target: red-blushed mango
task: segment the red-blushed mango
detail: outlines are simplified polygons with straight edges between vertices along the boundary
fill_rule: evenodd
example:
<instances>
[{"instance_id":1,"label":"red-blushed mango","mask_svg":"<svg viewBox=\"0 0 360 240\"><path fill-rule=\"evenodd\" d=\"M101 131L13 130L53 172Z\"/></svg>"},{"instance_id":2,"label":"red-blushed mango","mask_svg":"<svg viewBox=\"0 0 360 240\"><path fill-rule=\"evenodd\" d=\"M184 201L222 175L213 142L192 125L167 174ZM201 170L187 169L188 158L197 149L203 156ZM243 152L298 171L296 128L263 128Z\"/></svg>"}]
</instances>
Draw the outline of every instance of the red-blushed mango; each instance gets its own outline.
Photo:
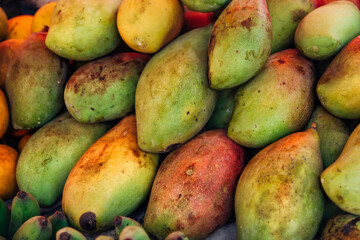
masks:
<instances>
[{"instance_id":1,"label":"red-blushed mango","mask_svg":"<svg viewBox=\"0 0 360 240\"><path fill-rule=\"evenodd\" d=\"M213 130L201 134L168 155L161 165L157 173L151 192L149 203L146 212L144 222L144 226L147 231L157 237L163 239L172 232L177 231L182 231L185 235L191 239L203 239L216 229L226 223L233 211L233 199L236 183L241 173L244 166L244 153L242 148L227 137L225 130Z\"/></svg>"},{"instance_id":2,"label":"red-blushed mango","mask_svg":"<svg viewBox=\"0 0 360 240\"><path fill-rule=\"evenodd\" d=\"M21 15L12 18L8 20L8 32L6 38L7 39L25 39L29 37L31 33L31 27L33 19L33 15Z\"/></svg>"},{"instance_id":3,"label":"red-blushed mango","mask_svg":"<svg viewBox=\"0 0 360 240\"><path fill-rule=\"evenodd\" d=\"M340 0L318 0L319 4L319 5L323 5L336 1L342 1ZM360 10L360 0L346 0L351 2L354 3Z\"/></svg>"},{"instance_id":4,"label":"red-blushed mango","mask_svg":"<svg viewBox=\"0 0 360 240\"><path fill-rule=\"evenodd\" d=\"M348 119L356 119L360 118L360 73L359 69L360 59L360 36L358 36L347 45L341 51L331 62L321 77L317 85L316 89L319 100L326 110L337 117Z\"/></svg>"},{"instance_id":5,"label":"red-blushed mango","mask_svg":"<svg viewBox=\"0 0 360 240\"><path fill-rule=\"evenodd\" d=\"M208 74L211 88L216 89L223 89L235 87L249 80L259 72L265 63L270 53L272 42L272 26L269 12L268 11L266 0L233 0L225 9L216 21L211 34L208 51L209 61L209 72Z\"/></svg>"},{"instance_id":6,"label":"red-blushed mango","mask_svg":"<svg viewBox=\"0 0 360 240\"><path fill-rule=\"evenodd\" d=\"M117 18L117 24L118 30L122 38L128 46L137 51L145 53L152 53L156 52L176 37L180 33L184 19L184 10L179 0L123 0L118 11Z\"/></svg>"}]
</instances>

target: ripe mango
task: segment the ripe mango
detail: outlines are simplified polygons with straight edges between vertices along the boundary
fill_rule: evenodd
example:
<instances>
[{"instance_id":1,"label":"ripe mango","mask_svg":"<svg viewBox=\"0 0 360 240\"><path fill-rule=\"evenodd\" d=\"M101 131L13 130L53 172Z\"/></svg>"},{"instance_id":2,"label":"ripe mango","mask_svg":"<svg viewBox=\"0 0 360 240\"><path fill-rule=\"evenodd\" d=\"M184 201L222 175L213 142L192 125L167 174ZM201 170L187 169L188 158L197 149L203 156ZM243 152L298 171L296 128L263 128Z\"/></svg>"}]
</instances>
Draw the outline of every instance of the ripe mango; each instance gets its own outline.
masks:
<instances>
[{"instance_id":1,"label":"ripe mango","mask_svg":"<svg viewBox=\"0 0 360 240\"><path fill-rule=\"evenodd\" d=\"M0 138L2 138L6 132L8 128L10 119L9 111L8 107L7 100L2 90L0 88Z\"/></svg>"},{"instance_id":2,"label":"ripe mango","mask_svg":"<svg viewBox=\"0 0 360 240\"><path fill-rule=\"evenodd\" d=\"M119 215L125 216L129 214L139 206L148 196L159 162L159 155L146 153L140 150L137 144L136 120L134 115L130 115L121 120L118 124L91 146L83 155L72 170L66 181L63 193L62 206L64 212L67 216L71 225L83 231L91 232L104 230L111 227L115 217Z\"/></svg>"},{"instance_id":3,"label":"ripe mango","mask_svg":"<svg viewBox=\"0 0 360 240\"><path fill-rule=\"evenodd\" d=\"M40 205L47 206L51 206L61 195L67 177L75 164L86 150L112 126L104 123L92 124L81 124L71 117L69 113L64 113L47 124L34 133L25 146L22 151L19 158L16 170L16 178L20 189L31 194L36 198Z\"/></svg>"},{"instance_id":4,"label":"ripe mango","mask_svg":"<svg viewBox=\"0 0 360 240\"><path fill-rule=\"evenodd\" d=\"M272 25L266 2L265 0L233 0L225 9L216 21L211 34L208 53L209 57L209 72L208 74L211 88L216 89L223 89L235 87L249 80L259 72L264 65L270 53L272 41Z\"/></svg>"},{"instance_id":5,"label":"ripe mango","mask_svg":"<svg viewBox=\"0 0 360 240\"><path fill-rule=\"evenodd\" d=\"M31 31L32 33L41 31L45 28L43 27L50 27L53 13L54 9L56 5L56 1L54 1L46 4L39 8L34 15L34 16L31 27Z\"/></svg>"},{"instance_id":6,"label":"ripe mango","mask_svg":"<svg viewBox=\"0 0 360 240\"><path fill-rule=\"evenodd\" d=\"M128 113L134 111L135 99L135 91L138 80L143 69L149 58L147 55L138 53L121 53L116 55L107 57L94 61L89 62L81 67L74 73L66 84L64 94L65 104L70 114L79 122L90 123L106 121L123 117Z\"/></svg>"},{"instance_id":7,"label":"ripe mango","mask_svg":"<svg viewBox=\"0 0 360 240\"><path fill-rule=\"evenodd\" d=\"M0 185L0 198L4 200L11 199L9 198L15 197L14 196L17 191L17 185L15 175L15 171L19 154L16 150L9 146L2 144L0 144L0 180L1 178Z\"/></svg>"},{"instance_id":8,"label":"ripe mango","mask_svg":"<svg viewBox=\"0 0 360 240\"><path fill-rule=\"evenodd\" d=\"M204 239L212 232L226 223L233 211L233 199L236 184L244 166L244 153L242 148L226 136L226 130L220 129L205 132L199 135L181 147L170 153L162 163L157 173L152 189L144 220L144 228L150 233L160 239L164 239L171 233L175 231L181 231L190 239Z\"/></svg>"},{"instance_id":9,"label":"ripe mango","mask_svg":"<svg viewBox=\"0 0 360 240\"><path fill-rule=\"evenodd\" d=\"M139 146L142 150L150 152L168 152L182 144L197 134L205 125L212 113L216 102L217 93L208 87L207 72L207 47L211 30L211 26L196 29L181 36L172 42L154 56L150 60L145 67L140 77L135 94L135 108L136 114Z\"/></svg>"},{"instance_id":10,"label":"ripe mango","mask_svg":"<svg viewBox=\"0 0 360 240\"><path fill-rule=\"evenodd\" d=\"M51 25L46 40L46 46L56 54L65 58L82 61L91 60L106 55L114 50L120 43L120 37L116 27L116 14L122 0L109 0L105 3L98 0L58 0L53 13Z\"/></svg>"},{"instance_id":11,"label":"ripe mango","mask_svg":"<svg viewBox=\"0 0 360 240\"><path fill-rule=\"evenodd\" d=\"M21 15L12 18L8 20L8 32L6 38L7 39L26 39L30 36L31 32L31 27L33 19L33 15Z\"/></svg>"},{"instance_id":12,"label":"ripe mango","mask_svg":"<svg viewBox=\"0 0 360 240\"><path fill-rule=\"evenodd\" d=\"M336 116L341 118L352 119L360 119L360 91L359 87L360 81L360 74L359 70L360 58L360 36L358 36L345 46L341 51L331 62L321 77L317 85L316 92L321 103L327 111Z\"/></svg>"},{"instance_id":13,"label":"ripe mango","mask_svg":"<svg viewBox=\"0 0 360 240\"><path fill-rule=\"evenodd\" d=\"M194 11L201 12L212 12L217 10L227 5L231 0L181 0L181 1L185 6Z\"/></svg>"},{"instance_id":14,"label":"ripe mango","mask_svg":"<svg viewBox=\"0 0 360 240\"><path fill-rule=\"evenodd\" d=\"M123 0L119 8L117 16L117 24L118 30L122 38L128 46L137 51L145 53L154 53L156 52L172 40L180 33L184 19L184 11L182 6L178 0Z\"/></svg>"},{"instance_id":15,"label":"ripe mango","mask_svg":"<svg viewBox=\"0 0 360 240\"><path fill-rule=\"evenodd\" d=\"M319 60L323 60L328 59L338 53L347 43L360 34L360 11L351 1L336 1L320 7L309 13L302 19L297 28L295 34L295 43L297 48L306 56L312 59Z\"/></svg>"},{"instance_id":16,"label":"ripe mango","mask_svg":"<svg viewBox=\"0 0 360 240\"><path fill-rule=\"evenodd\" d=\"M8 21L7 16L3 9L0 6L0 41L2 41L6 36L8 32Z\"/></svg>"},{"instance_id":17,"label":"ripe mango","mask_svg":"<svg viewBox=\"0 0 360 240\"><path fill-rule=\"evenodd\" d=\"M347 214L343 214L334 217L328 221L322 233L321 240L333 240L337 239L346 240L351 240L360 239L360 217L358 216Z\"/></svg>"},{"instance_id":18,"label":"ripe mango","mask_svg":"<svg viewBox=\"0 0 360 240\"><path fill-rule=\"evenodd\" d=\"M249 82L239 87L236 94L235 99L234 111L228 129L228 136L239 144L243 146L254 148L263 147L289 134L299 130L305 126L311 115L313 109L314 97L314 89L315 75L313 63L302 56L298 50L294 49L289 49L275 53L269 57L265 66L260 73Z\"/></svg>"},{"instance_id":19,"label":"ripe mango","mask_svg":"<svg viewBox=\"0 0 360 240\"><path fill-rule=\"evenodd\" d=\"M304 240L313 239L319 227L322 218L324 203L322 190L319 181L319 177L322 170L322 163L320 153L318 134L314 128L310 128L304 132L298 132L287 136L273 143L262 150L251 159L241 175L236 189L235 202L235 206L238 240L262 240L266 239L277 240L291 239L292 240Z\"/></svg>"},{"instance_id":20,"label":"ripe mango","mask_svg":"<svg viewBox=\"0 0 360 240\"><path fill-rule=\"evenodd\" d=\"M5 87L9 102L12 121L12 124L15 129L30 129L39 127L45 124L58 114L64 105L63 92L67 75L68 66L65 60L56 55L45 46L46 32L38 32L31 35L17 50L9 64L5 83Z\"/></svg>"}]
</instances>

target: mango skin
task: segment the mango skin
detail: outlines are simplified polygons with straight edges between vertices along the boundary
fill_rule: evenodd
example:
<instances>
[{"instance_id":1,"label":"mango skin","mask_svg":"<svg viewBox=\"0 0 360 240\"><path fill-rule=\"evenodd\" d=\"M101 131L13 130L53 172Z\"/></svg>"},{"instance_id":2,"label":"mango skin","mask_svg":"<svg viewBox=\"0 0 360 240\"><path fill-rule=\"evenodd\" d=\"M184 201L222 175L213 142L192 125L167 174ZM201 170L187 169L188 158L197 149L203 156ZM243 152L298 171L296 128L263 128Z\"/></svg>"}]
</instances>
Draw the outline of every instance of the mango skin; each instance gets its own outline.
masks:
<instances>
[{"instance_id":1,"label":"mango skin","mask_svg":"<svg viewBox=\"0 0 360 240\"><path fill-rule=\"evenodd\" d=\"M5 134L9 126L10 119L9 110L6 97L1 89L0 90L0 138L2 138Z\"/></svg>"},{"instance_id":2,"label":"mango skin","mask_svg":"<svg viewBox=\"0 0 360 240\"><path fill-rule=\"evenodd\" d=\"M0 6L0 41L4 40L4 39L6 36L8 32L8 21L7 16L3 9Z\"/></svg>"},{"instance_id":3,"label":"mango skin","mask_svg":"<svg viewBox=\"0 0 360 240\"><path fill-rule=\"evenodd\" d=\"M351 1L335 1L320 7L309 13L302 19L297 28L295 34L295 45L305 56L315 60L323 60L331 58L349 42L354 38L360 34L360 11Z\"/></svg>"},{"instance_id":4,"label":"mango skin","mask_svg":"<svg viewBox=\"0 0 360 240\"><path fill-rule=\"evenodd\" d=\"M70 114L79 122L90 123L107 121L123 117L128 113L134 111L135 105L135 91L137 83L143 68L149 58L147 55L136 53L121 53L116 55L107 57L94 61L88 63L78 69L71 77L66 84L64 94L65 104Z\"/></svg>"},{"instance_id":5,"label":"mango skin","mask_svg":"<svg viewBox=\"0 0 360 240\"><path fill-rule=\"evenodd\" d=\"M181 1L185 6L194 11L201 12L212 12L217 10L227 5L231 0L181 0Z\"/></svg>"},{"instance_id":6,"label":"mango skin","mask_svg":"<svg viewBox=\"0 0 360 240\"><path fill-rule=\"evenodd\" d=\"M91 60L106 55L114 50L120 44L120 38L116 26L116 13L122 0L110 0L105 3L97 0L74 0L70 1L64 0L58 0L53 13L51 25L46 40L46 46L56 54L65 58L82 61Z\"/></svg>"},{"instance_id":7,"label":"mango skin","mask_svg":"<svg viewBox=\"0 0 360 240\"><path fill-rule=\"evenodd\" d=\"M298 25L305 15L306 15L310 12L315 8L312 0L267 0L268 9L271 17L273 33L271 53L274 53L286 49L290 48L294 41L294 37L296 29Z\"/></svg>"},{"instance_id":8,"label":"mango skin","mask_svg":"<svg viewBox=\"0 0 360 240\"><path fill-rule=\"evenodd\" d=\"M208 75L211 88L219 90L237 86L249 80L259 72L264 65L270 53L272 41L272 28L270 16L265 0L233 0L225 9L221 14L215 23L210 37L208 54L209 58L209 70Z\"/></svg>"},{"instance_id":9,"label":"mango skin","mask_svg":"<svg viewBox=\"0 0 360 240\"><path fill-rule=\"evenodd\" d=\"M360 168L359 160L360 154L359 142L360 126L359 124L351 134L346 143L345 146L337 160L322 172L321 177L321 183L326 194L339 208L349 213L359 215L360 213L360 188L358 184L360 177L358 173Z\"/></svg>"},{"instance_id":10,"label":"mango skin","mask_svg":"<svg viewBox=\"0 0 360 240\"><path fill-rule=\"evenodd\" d=\"M171 233L175 231L181 231L190 239L204 239L217 228L225 224L233 212L233 198L236 184L244 166L244 153L242 148L232 141L226 136L226 132L223 128L222 130L216 130L208 131L199 135L181 147L170 153L163 162L160 167L155 178L144 220L144 228L150 233L160 239L164 239Z\"/></svg>"},{"instance_id":11,"label":"mango skin","mask_svg":"<svg viewBox=\"0 0 360 240\"><path fill-rule=\"evenodd\" d=\"M135 94L135 109L137 122L138 136L138 144L141 149L148 152L168 152L174 149L194 136L203 128L210 117L216 104L217 92L209 88L207 78L207 48L211 27L212 26L193 30L179 37L154 56L152 58L145 67L140 77Z\"/></svg>"},{"instance_id":12,"label":"mango skin","mask_svg":"<svg viewBox=\"0 0 360 240\"><path fill-rule=\"evenodd\" d=\"M6 200L10 199L14 197L18 189L15 176L15 172L19 154L16 150L9 146L8 145L0 144L0 176L1 180L0 185L0 199Z\"/></svg>"},{"instance_id":13,"label":"mango skin","mask_svg":"<svg viewBox=\"0 0 360 240\"><path fill-rule=\"evenodd\" d=\"M237 240L246 240L250 239L255 240L273 239L280 240L286 239L301 240L313 239L318 229L322 218L324 203L322 190L319 181L319 176L322 170L322 164L319 146L319 138L315 129L312 128L304 132L300 132L289 135L268 146L259 152L255 157L251 159L241 175L236 189L235 200L235 210L238 236Z\"/></svg>"},{"instance_id":14,"label":"mango skin","mask_svg":"<svg viewBox=\"0 0 360 240\"><path fill-rule=\"evenodd\" d=\"M88 148L111 127L111 125L102 123L94 124L85 124L79 123L71 117L69 113L64 113L35 132L24 147L19 157L16 169L16 179L20 190L27 192L33 195L42 206L51 206L61 195L66 180L72 168Z\"/></svg>"},{"instance_id":15,"label":"mango skin","mask_svg":"<svg viewBox=\"0 0 360 240\"><path fill-rule=\"evenodd\" d=\"M43 27L50 27L52 19L53 12L56 5L56 1L54 1L46 4L39 8L34 15L34 16L31 27L31 31L32 33L41 31L45 28Z\"/></svg>"},{"instance_id":16,"label":"mango skin","mask_svg":"<svg viewBox=\"0 0 360 240\"><path fill-rule=\"evenodd\" d=\"M136 120L134 115L130 115L121 120L118 124L91 146L83 155L72 170L66 182L63 193L62 206L64 212L67 216L71 225L83 231L92 232L100 231L112 227L114 218L119 215L124 216L128 215L140 205L148 196L150 192L152 183L159 164L159 155L146 153L140 150L137 144ZM83 214L90 212L95 214L96 222L96 226L90 226L85 224L88 222L80 220Z\"/></svg>"},{"instance_id":17,"label":"mango skin","mask_svg":"<svg viewBox=\"0 0 360 240\"><path fill-rule=\"evenodd\" d=\"M313 93L314 89L315 75L313 63L302 56L298 50L294 49L288 49L276 53L270 56L265 66L261 72L249 82L239 87L236 94L233 114L228 129L228 136L239 144L246 147L255 148L263 147L293 132L298 131L304 127L311 116L315 97Z\"/></svg>"},{"instance_id":18,"label":"mango skin","mask_svg":"<svg viewBox=\"0 0 360 240\"><path fill-rule=\"evenodd\" d=\"M33 19L33 15L19 15L8 20L8 32L6 38L7 39L27 39L31 34L31 27Z\"/></svg>"},{"instance_id":19,"label":"mango skin","mask_svg":"<svg viewBox=\"0 0 360 240\"><path fill-rule=\"evenodd\" d=\"M360 81L360 72L357 70L360 63L360 36L358 36L342 49L340 53L333 59L321 77L317 85L316 90L319 100L326 110L337 117L348 119L360 119L360 96L358 88Z\"/></svg>"},{"instance_id":20,"label":"mango skin","mask_svg":"<svg viewBox=\"0 0 360 240\"><path fill-rule=\"evenodd\" d=\"M68 68L67 63L62 59L50 51L45 45L46 33L41 32L37 33L33 33L19 48L14 55L13 59L10 61L7 72L7 77L5 83L5 87L9 102L12 124L15 129L33 129L44 125L59 113L64 105L63 94Z\"/></svg>"},{"instance_id":21,"label":"mango skin","mask_svg":"<svg viewBox=\"0 0 360 240\"><path fill-rule=\"evenodd\" d=\"M180 33L184 20L184 10L179 0L123 0L118 11L117 18L117 24L118 30L122 38L128 46L137 51L145 53L155 53L176 37Z\"/></svg>"},{"instance_id":22,"label":"mango skin","mask_svg":"<svg viewBox=\"0 0 360 240\"><path fill-rule=\"evenodd\" d=\"M336 239L347 240L352 240L359 239L360 237L360 217L358 216L347 214L343 214L334 217L328 221L322 233L321 240L332 240Z\"/></svg>"}]
</instances>

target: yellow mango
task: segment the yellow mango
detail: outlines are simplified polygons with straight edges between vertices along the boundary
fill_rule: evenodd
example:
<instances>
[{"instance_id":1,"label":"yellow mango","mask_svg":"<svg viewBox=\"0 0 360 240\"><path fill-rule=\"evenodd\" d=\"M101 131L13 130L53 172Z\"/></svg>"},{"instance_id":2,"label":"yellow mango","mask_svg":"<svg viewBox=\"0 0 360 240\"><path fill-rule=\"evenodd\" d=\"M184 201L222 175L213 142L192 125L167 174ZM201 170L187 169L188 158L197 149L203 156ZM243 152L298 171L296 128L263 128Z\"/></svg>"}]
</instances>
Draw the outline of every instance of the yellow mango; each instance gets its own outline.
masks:
<instances>
[{"instance_id":1,"label":"yellow mango","mask_svg":"<svg viewBox=\"0 0 360 240\"><path fill-rule=\"evenodd\" d=\"M14 149L6 145L2 144L0 144L0 180L1 178L0 185L0 198L5 200L10 198L14 196L14 195L17 191L17 186L16 182L15 173L16 165L18 157L18 152Z\"/></svg>"},{"instance_id":2,"label":"yellow mango","mask_svg":"<svg viewBox=\"0 0 360 240\"><path fill-rule=\"evenodd\" d=\"M10 39L4 41L0 43L0 89L4 90L5 85L5 81L7 69L10 61L13 57L15 52L20 46L24 41L24 39Z\"/></svg>"},{"instance_id":3,"label":"yellow mango","mask_svg":"<svg viewBox=\"0 0 360 240\"><path fill-rule=\"evenodd\" d=\"M117 27L122 38L128 46L137 51L145 53L152 53L156 52L172 40L180 33L184 19L184 12L182 6L178 0L123 0L120 6L117 17Z\"/></svg>"},{"instance_id":4,"label":"yellow mango","mask_svg":"<svg viewBox=\"0 0 360 240\"><path fill-rule=\"evenodd\" d=\"M6 37L6 39L25 39L30 36L31 32L31 27L33 19L33 15L21 15L12 18L8 20L8 33Z\"/></svg>"},{"instance_id":5,"label":"yellow mango","mask_svg":"<svg viewBox=\"0 0 360 240\"><path fill-rule=\"evenodd\" d=\"M8 22L7 16L6 14L0 6L0 41L1 41L6 37L8 30L8 26L7 22Z\"/></svg>"},{"instance_id":6,"label":"yellow mango","mask_svg":"<svg viewBox=\"0 0 360 240\"><path fill-rule=\"evenodd\" d=\"M5 96L3 92L0 89L0 138L4 135L8 128L9 124L9 111L7 101Z\"/></svg>"},{"instance_id":7,"label":"yellow mango","mask_svg":"<svg viewBox=\"0 0 360 240\"><path fill-rule=\"evenodd\" d=\"M33 19L31 28L31 32L37 32L42 31L45 26L51 27L50 26L53 12L56 5L56 1L52 2L50 2L44 5L36 11L36 12Z\"/></svg>"}]
</instances>

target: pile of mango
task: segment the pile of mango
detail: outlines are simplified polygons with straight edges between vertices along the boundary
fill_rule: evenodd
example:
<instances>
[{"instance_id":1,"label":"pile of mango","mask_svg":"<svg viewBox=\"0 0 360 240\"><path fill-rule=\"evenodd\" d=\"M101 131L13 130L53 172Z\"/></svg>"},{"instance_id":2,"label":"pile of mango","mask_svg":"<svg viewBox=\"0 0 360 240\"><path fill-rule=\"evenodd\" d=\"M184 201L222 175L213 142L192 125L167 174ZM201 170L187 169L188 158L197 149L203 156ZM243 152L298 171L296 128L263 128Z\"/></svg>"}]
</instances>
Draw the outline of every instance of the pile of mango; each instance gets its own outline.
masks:
<instances>
[{"instance_id":1,"label":"pile of mango","mask_svg":"<svg viewBox=\"0 0 360 240\"><path fill-rule=\"evenodd\" d=\"M236 221L238 240L265 240L360 239L360 124L360 1L269 0L59 0L44 5L33 15L23 15L8 19L4 10L0 10L0 239L85 239L115 227L118 238L123 240L162 239L205 239L230 221ZM146 204L144 218L137 222L128 216ZM62 209L46 217L43 208L56 209L60 200ZM113 237L99 236L99 240Z\"/></svg>"}]
</instances>

